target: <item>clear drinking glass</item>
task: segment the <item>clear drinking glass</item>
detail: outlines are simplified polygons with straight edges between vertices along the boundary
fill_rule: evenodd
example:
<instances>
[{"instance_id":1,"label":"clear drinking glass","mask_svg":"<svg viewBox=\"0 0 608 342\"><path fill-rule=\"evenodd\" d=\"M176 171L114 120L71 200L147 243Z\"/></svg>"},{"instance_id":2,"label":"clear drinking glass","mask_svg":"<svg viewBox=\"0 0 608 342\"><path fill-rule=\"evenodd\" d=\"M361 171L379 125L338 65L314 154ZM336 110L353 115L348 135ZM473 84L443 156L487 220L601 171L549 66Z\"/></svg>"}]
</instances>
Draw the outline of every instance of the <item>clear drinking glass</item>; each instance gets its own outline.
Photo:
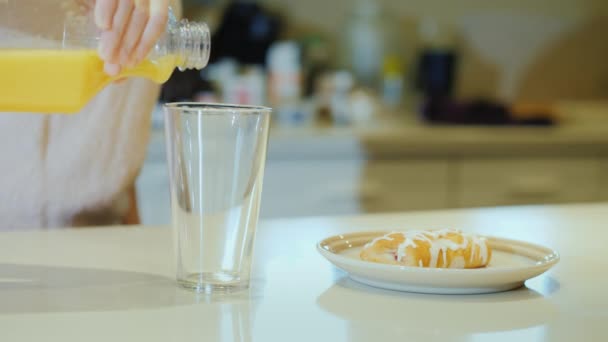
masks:
<instances>
[{"instance_id":1,"label":"clear drinking glass","mask_svg":"<svg viewBox=\"0 0 608 342\"><path fill-rule=\"evenodd\" d=\"M204 292L229 291L247 288L249 284L253 246L258 217L265 162L271 109L263 107L194 103L171 103L165 105L167 151L170 179L174 239L177 262L177 282L182 286Z\"/></svg>"}]
</instances>

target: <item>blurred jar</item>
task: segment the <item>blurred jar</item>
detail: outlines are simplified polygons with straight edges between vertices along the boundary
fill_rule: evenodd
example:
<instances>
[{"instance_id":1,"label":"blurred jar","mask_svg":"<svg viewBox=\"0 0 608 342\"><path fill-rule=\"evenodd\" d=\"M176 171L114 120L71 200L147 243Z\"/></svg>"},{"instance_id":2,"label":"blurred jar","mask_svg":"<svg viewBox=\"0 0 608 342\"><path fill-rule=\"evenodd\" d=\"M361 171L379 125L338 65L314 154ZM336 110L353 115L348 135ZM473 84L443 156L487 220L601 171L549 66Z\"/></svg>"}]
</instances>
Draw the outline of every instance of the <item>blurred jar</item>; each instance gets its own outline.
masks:
<instances>
[{"instance_id":1,"label":"blurred jar","mask_svg":"<svg viewBox=\"0 0 608 342\"><path fill-rule=\"evenodd\" d=\"M301 110L302 80L301 52L298 44L292 41L282 41L274 44L269 49L267 58L268 78L268 93L270 106L274 108L275 117L279 122L289 124L296 124L304 119L301 117L304 115Z\"/></svg>"},{"instance_id":2,"label":"blurred jar","mask_svg":"<svg viewBox=\"0 0 608 342\"><path fill-rule=\"evenodd\" d=\"M396 25L388 14L384 13L378 3L374 0L357 0L353 6L353 10L346 23L340 51L342 62L345 66L353 71L356 81L364 86L379 90L381 86L383 66L385 58L400 43L396 41Z\"/></svg>"},{"instance_id":3,"label":"blurred jar","mask_svg":"<svg viewBox=\"0 0 608 342\"><path fill-rule=\"evenodd\" d=\"M385 58L383 72L383 85L382 94L383 102L389 109L395 109L402 105L404 92L404 67L403 63L399 57L395 55L389 55Z\"/></svg>"}]
</instances>

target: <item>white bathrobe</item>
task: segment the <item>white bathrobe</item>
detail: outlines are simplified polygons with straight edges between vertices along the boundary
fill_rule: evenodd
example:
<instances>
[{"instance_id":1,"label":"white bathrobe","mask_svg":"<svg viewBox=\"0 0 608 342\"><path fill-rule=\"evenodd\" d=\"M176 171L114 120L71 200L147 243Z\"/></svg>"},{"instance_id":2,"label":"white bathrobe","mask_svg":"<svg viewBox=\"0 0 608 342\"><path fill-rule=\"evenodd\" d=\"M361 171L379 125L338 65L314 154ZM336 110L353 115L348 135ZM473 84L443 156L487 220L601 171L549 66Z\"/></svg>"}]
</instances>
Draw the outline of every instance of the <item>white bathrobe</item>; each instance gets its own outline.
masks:
<instances>
[{"instance_id":1,"label":"white bathrobe","mask_svg":"<svg viewBox=\"0 0 608 342\"><path fill-rule=\"evenodd\" d=\"M128 209L127 190L134 182L144 159L150 128L150 115L158 96L159 86L143 79L132 79L118 85L111 85L103 91L79 113L74 115L10 114L0 113L0 230L94 224L105 224L118 223Z\"/></svg>"}]
</instances>

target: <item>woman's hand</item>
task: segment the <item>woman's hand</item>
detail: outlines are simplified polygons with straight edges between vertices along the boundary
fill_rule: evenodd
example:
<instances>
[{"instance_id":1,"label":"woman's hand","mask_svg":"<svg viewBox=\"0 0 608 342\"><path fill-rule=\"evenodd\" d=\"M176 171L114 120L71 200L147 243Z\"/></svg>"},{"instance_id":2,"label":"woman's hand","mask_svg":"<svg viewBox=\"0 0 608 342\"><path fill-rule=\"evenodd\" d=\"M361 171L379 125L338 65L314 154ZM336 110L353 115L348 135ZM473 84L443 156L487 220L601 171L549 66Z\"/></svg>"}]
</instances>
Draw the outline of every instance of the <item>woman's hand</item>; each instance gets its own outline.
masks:
<instances>
[{"instance_id":1,"label":"woman's hand","mask_svg":"<svg viewBox=\"0 0 608 342\"><path fill-rule=\"evenodd\" d=\"M168 0L96 0L94 9L95 23L102 32L99 48L99 55L105 61L104 71L111 76L117 75L124 67L132 67L141 62L148 54L164 31L167 23L168 13Z\"/></svg>"}]
</instances>

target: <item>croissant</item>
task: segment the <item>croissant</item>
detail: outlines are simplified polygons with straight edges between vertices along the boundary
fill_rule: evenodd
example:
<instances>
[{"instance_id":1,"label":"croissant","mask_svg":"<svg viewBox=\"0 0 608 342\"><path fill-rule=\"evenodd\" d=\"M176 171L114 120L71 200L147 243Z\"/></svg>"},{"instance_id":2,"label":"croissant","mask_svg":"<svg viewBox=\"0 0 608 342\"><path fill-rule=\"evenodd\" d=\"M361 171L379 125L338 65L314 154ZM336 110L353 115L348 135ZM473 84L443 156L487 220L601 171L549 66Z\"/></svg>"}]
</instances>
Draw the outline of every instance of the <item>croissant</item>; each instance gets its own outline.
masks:
<instances>
[{"instance_id":1,"label":"croissant","mask_svg":"<svg viewBox=\"0 0 608 342\"><path fill-rule=\"evenodd\" d=\"M445 229L436 231L416 231L392 232L377 238L365 245L360 253L360 258L367 261L388 264L417 267L436 268L455 268L459 269L478 268L487 266L491 259L492 251L485 238L474 235L467 235L457 230Z\"/></svg>"}]
</instances>

